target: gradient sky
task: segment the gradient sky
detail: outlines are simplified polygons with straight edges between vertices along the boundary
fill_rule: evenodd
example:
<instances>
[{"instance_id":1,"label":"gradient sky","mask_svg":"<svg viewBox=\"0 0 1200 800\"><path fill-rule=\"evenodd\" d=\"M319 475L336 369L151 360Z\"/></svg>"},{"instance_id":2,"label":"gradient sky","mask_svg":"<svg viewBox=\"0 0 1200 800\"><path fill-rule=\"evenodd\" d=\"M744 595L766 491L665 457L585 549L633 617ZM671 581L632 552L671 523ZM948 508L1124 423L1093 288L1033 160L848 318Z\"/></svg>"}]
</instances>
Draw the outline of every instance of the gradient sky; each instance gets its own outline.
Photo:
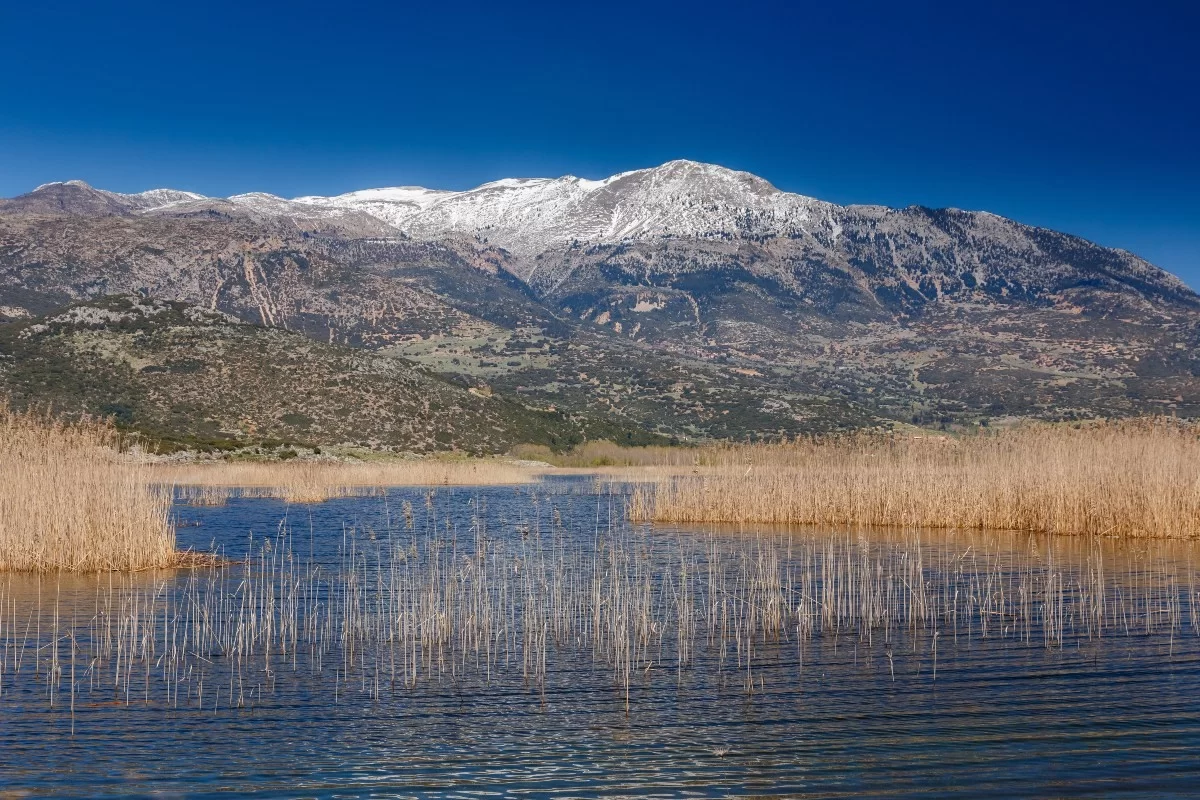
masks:
<instances>
[{"instance_id":1,"label":"gradient sky","mask_svg":"<svg viewBox=\"0 0 1200 800\"><path fill-rule=\"evenodd\" d=\"M518 4L309 2L265 3L67 2L0 2L0 196L16 195L47 181L77 178L121 192L167 185L218 196L259 189L291 197L405 183L459 189L504 176L602 176L682 157L756 172L781 188L841 203L917 204L983 209L1132 250L1200 287L1200 15L1191 3L1064 4L978 3L681 3L635 2Z\"/></svg>"}]
</instances>

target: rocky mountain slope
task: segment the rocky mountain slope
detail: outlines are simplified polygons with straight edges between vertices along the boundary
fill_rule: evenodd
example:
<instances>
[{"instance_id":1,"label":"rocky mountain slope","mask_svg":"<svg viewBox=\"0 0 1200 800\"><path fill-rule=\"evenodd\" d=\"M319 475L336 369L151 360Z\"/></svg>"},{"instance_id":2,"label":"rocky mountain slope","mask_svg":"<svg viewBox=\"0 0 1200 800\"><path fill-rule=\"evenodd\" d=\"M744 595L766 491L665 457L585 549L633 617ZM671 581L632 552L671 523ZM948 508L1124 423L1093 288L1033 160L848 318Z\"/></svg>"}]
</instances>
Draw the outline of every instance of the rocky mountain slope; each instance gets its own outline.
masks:
<instances>
[{"instance_id":1,"label":"rocky mountain slope","mask_svg":"<svg viewBox=\"0 0 1200 800\"><path fill-rule=\"evenodd\" d=\"M1009 416L1065 418L1156 411L1200 415L1200 298L1173 276L1130 254L977 211L842 206L779 191L759 177L705 164L679 161L594 182L577 178L497 181L463 193L408 187L290 200L257 193L218 200L166 189L125 196L76 183L52 184L0 204L0 314L15 319L102 294L125 292L182 301L319 340L407 358L482 389L493 388L538 407L566 408L681 437L771 435L899 420L940 423Z\"/></svg>"}]
</instances>

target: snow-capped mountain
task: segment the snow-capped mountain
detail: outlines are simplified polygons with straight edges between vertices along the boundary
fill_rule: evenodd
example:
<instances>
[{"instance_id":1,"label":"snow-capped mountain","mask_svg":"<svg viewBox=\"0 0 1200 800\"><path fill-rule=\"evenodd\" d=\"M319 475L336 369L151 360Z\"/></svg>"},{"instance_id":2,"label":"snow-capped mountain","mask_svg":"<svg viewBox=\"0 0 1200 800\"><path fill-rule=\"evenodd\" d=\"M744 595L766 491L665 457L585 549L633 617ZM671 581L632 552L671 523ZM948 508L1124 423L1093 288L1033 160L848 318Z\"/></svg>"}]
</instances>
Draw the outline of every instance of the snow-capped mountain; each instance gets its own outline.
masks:
<instances>
[{"instance_id":1,"label":"snow-capped mountain","mask_svg":"<svg viewBox=\"0 0 1200 800\"><path fill-rule=\"evenodd\" d=\"M758 176L710 164L678 160L652 168L629 171L599 181L574 177L497 180L467 191L444 191L411 186L362 190L332 197L308 196L288 199L257 191L219 199L165 188L127 195L96 189L78 181L46 185L4 204L7 208L70 214L245 218L258 225L347 238L473 239L507 251L505 269L543 296L582 291L581 284L605 284L616 269L626 282L677 280L650 276L727 270L734 262L754 278L799 295L838 285L838 295L864 292L886 308L914 308L949 295L1035 293L1044 299L1071 287L1114 281L1137 293L1168 294L1192 302L1193 294L1177 278L1132 255L983 212L838 205L780 190Z\"/></svg>"},{"instance_id":2,"label":"snow-capped mountain","mask_svg":"<svg viewBox=\"0 0 1200 800\"><path fill-rule=\"evenodd\" d=\"M753 174L680 159L658 167L621 173L600 181L573 177L499 180L463 192L411 187L368 189L331 197L309 196L287 199L258 191L220 199L164 188L130 195L96 190L78 181L40 186L36 193L63 185L96 193L109 201L105 206L143 214L178 213L223 202L261 215L298 218L331 218L358 211L417 239L436 239L455 234L482 237L525 258L574 242L608 243L658 237L707 238L742 234L791 235L817 227L837 236L839 206L779 190Z\"/></svg>"},{"instance_id":3,"label":"snow-capped mountain","mask_svg":"<svg viewBox=\"0 0 1200 800\"><path fill-rule=\"evenodd\" d=\"M673 433L738 436L764 430L794 432L866 419L835 399L872 404L888 419L949 419L956 415L1088 416L1170 409L1200 416L1200 299L1174 276L1127 252L986 213L916 207L841 206L779 190L760 177L712 165L675 161L606 178L504 179L463 192L401 187L289 199L256 192L218 199L164 188L124 195L73 182L49 184L0 204L0 321L28 319L77 301L120 292L187 302L270 327L288 328L323 342L388 351L474 382L482 380L549 406L622 414Z\"/></svg>"}]
</instances>

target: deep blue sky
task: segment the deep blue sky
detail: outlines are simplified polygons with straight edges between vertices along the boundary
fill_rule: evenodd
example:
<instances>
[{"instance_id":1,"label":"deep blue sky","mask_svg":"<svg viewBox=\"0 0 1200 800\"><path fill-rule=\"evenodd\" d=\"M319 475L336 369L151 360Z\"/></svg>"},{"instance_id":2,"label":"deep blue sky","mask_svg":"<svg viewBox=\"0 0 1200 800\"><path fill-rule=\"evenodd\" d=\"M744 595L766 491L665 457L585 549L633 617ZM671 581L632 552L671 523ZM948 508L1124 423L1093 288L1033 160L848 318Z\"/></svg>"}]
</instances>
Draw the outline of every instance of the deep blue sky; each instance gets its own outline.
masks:
<instances>
[{"instance_id":1,"label":"deep blue sky","mask_svg":"<svg viewBox=\"0 0 1200 800\"><path fill-rule=\"evenodd\" d=\"M836 201L984 209L1132 250L1200 286L1200 14L1184 3L1071 4L1057 9L1023 3L683 3L633 2L526 4L309 2L20 2L0 0L0 195L11 196L52 180L75 178L122 192L167 185L218 196L260 189L287 196L406 184L463 189L497 177L572 174L594 178L683 156L752 171L785 189Z\"/></svg>"}]
</instances>

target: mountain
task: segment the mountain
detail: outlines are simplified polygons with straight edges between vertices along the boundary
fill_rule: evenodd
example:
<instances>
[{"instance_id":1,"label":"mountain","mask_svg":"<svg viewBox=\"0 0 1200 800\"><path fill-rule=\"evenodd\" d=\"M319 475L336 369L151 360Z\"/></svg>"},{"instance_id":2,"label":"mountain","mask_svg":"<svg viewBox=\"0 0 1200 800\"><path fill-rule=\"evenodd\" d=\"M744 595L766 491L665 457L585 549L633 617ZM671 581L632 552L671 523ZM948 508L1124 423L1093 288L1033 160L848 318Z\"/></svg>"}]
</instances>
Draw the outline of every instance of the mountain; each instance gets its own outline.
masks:
<instances>
[{"instance_id":1,"label":"mountain","mask_svg":"<svg viewBox=\"0 0 1200 800\"><path fill-rule=\"evenodd\" d=\"M829 281L842 284L865 303L901 312L948 295L1003 294L1028 290L1044 296L1107 281L1144 294L1197 306L1197 296L1175 277L1131 255L980 212L837 205L781 191L757 176L708 164L674 160L657 168L623 173L598 182L574 178L497 181L466 192L434 192L417 188L357 192L332 198L298 197L300 205L361 210L418 238L438 238L460 233L483 239L516 255L518 276L545 293L556 294L579 268L610 260L616 246L637 247L642 243L699 242L701 251L728 242L763 245L743 259L758 267L749 272L777 281L782 289L801 294ZM687 272L712 269L701 257L683 257L684 265L667 265L666 269ZM740 258L730 247L716 247L718 259ZM589 247L605 259L580 257Z\"/></svg>"},{"instance_id":2,"label":"mountain","mask_svg":"<svg viewBox=\"0 0 1200 800\"><path fill-rule=\"evenodd\" d=\"M0 204L0 315L15 319L104 294L132 292L186 302L320 340L403 358L476 387L671 435L690 437L773 435L901 421L943 424L1009 417L1071 418L1153 412L1200 415L1200 298L1172 275L1131 254L982 212L915 207L843 206L780 191L762 178L713 165L676 161L607 178L506 179L461 192L404 187L289 199L255 193L220 199L164 190L122 196L74 182L52 184Z\"/></svg>"},{"instance_id":3,"label":"mountain","mask_svg":"<svg viewBox=\"0 0 1200 800\"><path fill-rule=\"evenodd\" d=\"M787 290L805 292L808 265L820 264L834 281L849 282L871 303L900 310L934 301L947 294L1004 294L1027 291L1045 295L1106 282L1157 297L1197 306L1197 296L1175 277L1130 254L1093 245L1081 239L1017 223L986 212L837 205L781 191L759 177L709 164L675 160L659 167L623 173L596 182L569 176L557 179L504 179L462 193L411 187L364 190L334 197L309 196L288 200L264 193L240 194L223 200L167 189L124 195L92 188L78 181L47 185L4 204L7 209L85 215L130 214L180 217L215 211L256 221L287 221L302 230L320 233L318 221L341 220L350 228L332 232L356 236L405 236L423 241L467 236L502 248L512 256L511 272L543 291L552 292L589 261L577 251L652 243L699 242L708 247L728 242L771 244L752 255Z\"/></svg>"}]
</instances>

